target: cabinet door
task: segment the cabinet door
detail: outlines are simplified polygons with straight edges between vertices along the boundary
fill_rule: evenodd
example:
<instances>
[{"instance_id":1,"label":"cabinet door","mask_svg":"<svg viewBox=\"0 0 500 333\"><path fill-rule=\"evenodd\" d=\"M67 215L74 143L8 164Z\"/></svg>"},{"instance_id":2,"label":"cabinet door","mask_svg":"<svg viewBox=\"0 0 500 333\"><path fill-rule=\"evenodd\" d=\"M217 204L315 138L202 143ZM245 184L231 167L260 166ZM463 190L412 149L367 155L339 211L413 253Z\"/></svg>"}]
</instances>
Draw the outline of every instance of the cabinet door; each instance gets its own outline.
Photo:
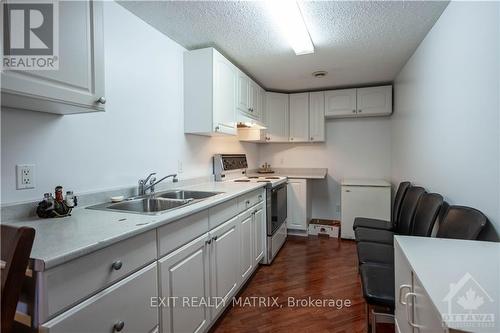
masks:
<instances>
[{"instance_id":1,"label":"cabinet door","mask_svg":"<svg viewBox=\"0 0 500 333\"><path fill-rule=\"evenodd\" d=\"M288 229L306 230L307 226L307 193L306 180L302 179L292 179L288 181L287 190L287 225Z\"/></svg>"},{"instance_id":2,"label":"cabinet door","mask_svg":"<svg viewBox=\"0 0 500 333\"><path fill-rule=\"evenodd\" d=\"M259 101L258 116L258 120L260 121L266 126L265 121L266 123L265 114L265 97L266 93L265 90L259 87Z\"/></svg>"},{"instance_id":3,"label":"cabinet door","mask_svg":"<svg viewBox=\"0 0 500 333\"><path fill-rule=\"evenodd\" d=\"M296 94L290 94L289 97L289 138L290 142L305 142L309 141L309 93L300 93Z\"/></svg>"},{"instance_id":4,"label":"cabinet door","mask_svg":"<svg viewBox=\"0 0 500 333\"><path fill-rule=\"evenodd\" d=\"M103 34L102 1L59 1L59 70L21 71L3 71L1 75L2 89L2 106L61 114L66 114L96 111L103 111L105 99L104 90L104 59Z\"/></svg>"},{"instance_id":5,"label":"cabinet door","mask_svg":"<svg viewBox=\"0 0 500 333\"><path fill-rule=\"evenodd\" d=\"M314 142L320 142L325 141L325 99L324 92L311 92L309 95L309 141Z\"/></svg>"},{"instance_id":6,"label":"cabinet door","mask_svg":"<svg viewBox=\"0 0 500 333\"><path fill-rule=\"evenodd\" d=\"M289 140L289 101L287 94L275 93L268 93L266 95L266 99L267 139L268 142L288 142Z\"/></svg>"},{"instance_id":7,"label":"cabinet door","mask_svg":"<svg viewBox=\"0 0 500 333\"><path fill-rule=\"evenodd\" d=\"M123 328L125 332L152 332L158 325L158 307L150 306L152 299L157 298L157 266L155 262L106 289L101 291L51 320L41 325L40 331L48 333L82 333L86 332L101 333L117 332L119 327Z\"/></svg>"},{"instance_id":8,"label":"cabinet door","mask_svg":"<svg viewBox=\"0 0 500 333\"><path fill-rule=\"evenodd\" d=\"M241 221L239 225L240 242L240 272L241 282L243 282L248 278L252 271L254 266L253 247L253 215L253 211L249 211L241 215Z\"/></svg>"},{"instance_id":9,"label":"cabinet door","mask_svg":"<svg viewBox=\"0 0 500 333\"><path fill-rule=\"evenodd\" d=\"M341 90L325 91L325 116L333 118L336 117L352 117L356 116L356 89L345 89Z\"/></svg>"},{"instance_id":10,"label":"cabinet door","mask_svg":"<svg viewBox=\"0 0 500 333\"><path fill-rule=\"evenodd\" d=\"M212 319L216 317L220 311L224 308L225 303L230 302L230 298L236 290L240 280L239 273L239 253L240 241L238 231L238 225L239 217L237 216L218 227L210 232L211 240L210 266L211 270L211 298L214 299L214 307L212 307Z\"/></svg>"},{"instance_id":11,"label":"cabinet door","mask_svg":"<svg viewBox=\"0 0 500 333\"><path fill-rule=\"evenodd\" d=\"M254 250L254 265L257 266L264 256L264 250L265 228L265 217L264 204L259 204L256 208L254 212L253 221L253 228Z\"/></svg>"},{"instance_id":12,"label":"cabinet door","mask_svg":"<svg viewBox=\"0 0 500 333\"><path fill-rule=\"evenodd\" d=\"M253 81L249 81L249 109L249 115L257 120L259 116L259 91L260 87L254 82Z\"/></svg>"},{"instance_id":13,"label":"cabinet door","mask_svg":"<svg viewBox=\"0 0 500 333\"><path fill-rule=\"evenodd\" d=\"M183 305L183 300L209 300L209 271L208 234L205 234L170 254L159 260L159 264L161 289L161 296L169 300L175 300L175 303L171 302L166 306L162 307L162 332L183 332L187 333L196 332L203 332L208 326L210 322L210 312L208 307L202 304L191 304L188 306Z\"/></svg>"},{"instance_id":14,"label":"cabinet door","mask_svg":"<svg viewBox=\"0 0 500 333\"><path fill-rule=\"evenodd\" d=\"M407 311L405 299L405 295L413 291L412 276L412 271L400 247L396 242L394 245L395 249L394 253L395 257L394 265L395 271L395 322L397 329L396 331L402 333L413 333L413 328L408 324Z\"/></svg>"},{"instance_id":15,"label":"cabinet door","mask_svg":"<svg viewBox=\"0 0 500 333\"><path fill-rule=\"evenodd\" d=\"M236 69L231 63L221 56L214 52L214 100L213 119L214 131L229 134L236 134L236 79L237 78Z\"/></svg>"},{"instance_id":16,"label":"cabinet door","mask_svg":"<svg viewBox=\"0 0 500 333\"><path fill-rule=\"evenodd\" d=\"M357 89L357 112L358 116L373 116L390 115L392 112L392 86L382 86L378 87L361 88Z\"/></svg>"},{"instance_id":17,"label":"cabinet door","mask_svg":"<svg viewBox=\"0 0 500 333\"><path fill-rule=\"evenodd\" d=\"M237 81L237 107L239 111L248 114L249 112L250 105L249 104L249 79L243 72L239 71L238 70Z\"/></svg>"},{"instance_id":18,"label":"cabinet door","mask_svg":"<svg viewBox=\"0 0 500 333\"><path fill-rule=\"evenodd\" d=\"M413 280L414 296L407 299L408 303L413 309L413 324L419 327L413 331L420 333L443 333L447 331L443 326L441 319L441 314L436 309L433 303L415 273L413 273Z\"/></svg>"}]
</instances>

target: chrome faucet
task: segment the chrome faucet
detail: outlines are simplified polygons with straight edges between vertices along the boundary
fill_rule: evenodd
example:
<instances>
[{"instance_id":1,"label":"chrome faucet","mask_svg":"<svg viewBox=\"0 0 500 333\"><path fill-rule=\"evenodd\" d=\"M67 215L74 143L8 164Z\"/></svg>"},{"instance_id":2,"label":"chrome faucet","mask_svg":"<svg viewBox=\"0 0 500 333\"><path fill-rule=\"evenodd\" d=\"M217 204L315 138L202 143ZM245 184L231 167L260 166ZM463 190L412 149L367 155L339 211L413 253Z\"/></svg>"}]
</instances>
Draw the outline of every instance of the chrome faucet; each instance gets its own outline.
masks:
<instances>
[{"instance_id":1,"label":"chrome faucet","mask_svg":"<svg viewBox=\"0 0 500 333\"><path fill-rule=\"evenodd\" d=\"M150 190L150 194L154 194L154 189L157 184L170 177L173 177L173 183L178 182L177 175L178 174L171 174L164 177L158 180L153 176L157 174L155 173L150 173L145 179L141 179L139 180L138 193L139 196L145 195L147 190ZM147 184L149 180L149 185L147 185Z\"/></svg>"}]
</instances>

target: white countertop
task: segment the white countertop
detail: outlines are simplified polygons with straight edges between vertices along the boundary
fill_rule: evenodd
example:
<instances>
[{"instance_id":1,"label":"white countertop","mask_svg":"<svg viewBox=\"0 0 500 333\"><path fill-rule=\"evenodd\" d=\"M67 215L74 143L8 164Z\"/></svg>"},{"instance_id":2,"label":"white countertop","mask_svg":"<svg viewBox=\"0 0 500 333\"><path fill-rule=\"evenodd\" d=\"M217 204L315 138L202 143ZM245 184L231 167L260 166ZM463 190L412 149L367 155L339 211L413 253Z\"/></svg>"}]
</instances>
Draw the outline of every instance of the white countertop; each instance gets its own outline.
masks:
<instances>
[{"instance_id":1,"label":"white countertop","mask_svg":"<svg viewBox=\"0 0 500 333\"><path fill-rule=\"evenodd\" d=\"M111 211L94 210L83 207L74 209L71 217L42 219L36 217L7 222L6 224L32 227L36 230L35 239L30 257L34 260L35 270L39 271L48 269L81 256L105 247L122 240L152 229L216 205L243 194L264 186L264 183L211 182L203 184L194 185L178 188L204 191L225 192L220 194L190 205L157 215L148 215Z\"/></svg>"},{"instance_id":2,"label":"white countertop","mask_svg":"<svg viewBox=\"0 0 500 333\"><path fill-rule=\"evenodd\" d=\"M402 250L412 269L416 274L434 305L438 313L448 314L448 304L444 299L450 291L450 284L457 284L462 279L467 279L468 274L487 292L493 303L488 304L489 300L487 296L481 295L485 304L479 309L484 309L485 313L494 313L497 328L473 328L473 332L500 332L500 243L476 241L431 238L404 236L395 236L395 240ZM442 319L448 328L465 329L449 321L445 315Z\"/></svg>"},{"instance_id":3,"label":"white countertop","mask_svg":"<svg viewBox=\"0 0 500 333\"><path fill-rule=\"evenodd\" d=\"M273 168L274 173L270 174L261 174L257 173L257 170L249 170L247 173L248 176L260 176L271 175L284 176L288 178L297 179L325 179L328 173L328 168Z\"/></svg>"},{"instance_id":4,"label":"white countertop","mask_svg":"<svg viewBox=\"0 0 500 333\"><path fill-rule=\"evenodd\" d=\"M341 183L342 186L359 186L378 187L390 187L391 185L390 183L384 180L380 179L365 179L352 178L348 179L343 179Z\"/></svg>"}]
</instances>

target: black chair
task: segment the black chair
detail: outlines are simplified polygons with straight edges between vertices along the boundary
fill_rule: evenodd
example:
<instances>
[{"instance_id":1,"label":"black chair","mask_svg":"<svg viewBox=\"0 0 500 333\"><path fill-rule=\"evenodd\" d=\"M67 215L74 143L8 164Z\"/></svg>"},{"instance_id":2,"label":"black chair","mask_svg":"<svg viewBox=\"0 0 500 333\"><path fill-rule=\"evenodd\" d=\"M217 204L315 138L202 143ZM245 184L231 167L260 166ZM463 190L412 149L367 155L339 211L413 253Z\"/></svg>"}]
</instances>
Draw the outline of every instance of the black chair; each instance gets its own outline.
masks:
<instances>
[{"instance_id":1,"label":"black chair","mask_svg":"<svg viewBox=\"0 0 500 333\"><path fill-rule=\"evenodd\" d=\"M417 206L411 230L409 234L415 236L429 237L430 236L437 218L440 213L443 203L443 198L441 195L434 193L424 193L420 199ZM360 227L355 230L356 241L361 242L372 242L393 245L393 236L396 234L402 234L400 228L396 229L395 232L387 230L375 229Z\"/></svg>"},{"instance_id":2,"label":"black chair","mask_svg":"<svg viewBox=\"0 0 500 333\"><path fill-rule=\"evenodd\" d=\"M401 208L400 216L398 224L398 230L399 234L406 235L410 234L412 227L416 209L420 199L425 192L425 189L421 187L410 187L407 192L403 201ZM357 243L358 257L359 263L371 262L393 264L393 249L392 245L370 242L360 242Z\"/></svg>"},{"instance_id":3,"label":"black chair","mask_svg":"<svg viewBox=\"0 0 500 333\"><path fill-rule=\"evenodd\" d=\"M403 200L407 191L410 186L410 182L401 182L397 190L393 206L392 215L392 221L388 221L377 219L368 218L360 217L356 217L353 224L353 229L355 230L359 227L367 227L377 229L389 230L393 230L397 224Z\"/></svg>"},{"instance_id":4,"label":"black chair","mask_svg":"<svg viewBox=\"0 0 500 333\"><path fill-rule=\"evenodd\" d=\"M362 286L363 296L366 302L368 327L371 327L371 332L376 332L376 324L380 322L393 323L394 319L393 315L395 307L395 281L394 266L371 263L367 263L360 266L360 271Z\"/></svg>"},{"instance_id":5,"label":"black chair","mask_svg":"<svg viewBox=\"0 0 500 333\"><path fill-rule=\"evenodd\" d=\"M35 229L27 227L17 227L6 225L0 225L1 243L1 258L5 265L2 269L1 276L1 332L7 333L14 332L18 333L19 331L15 326L14 319L18 302L22 289L24 279L35 235Z\"/></svg>"},{"instance_id":6,"label":"black chair","mask_svg":"<svg viewBox=\"0 0 500 333\"><path fill-rule=\"evenodd\" d=\"M456 239L475 240L487 223L487 218L483 213L476 209L464 206L449 206L449 207L443 220L440 224L436 236L438 238L449 238Z\"/></svg>"},{"instance_id":7,"label":"black chair","mask_svg":"<svg viewBox=\"0 0 500 333\"><path fill-rule=\"evenodd\" d=\"M393 265L367 262L360 265L359 269L361 277L363 291L363 295L367 303L367 307L376 308L385 308L386 312L376 312L372 310L371 315L371 324L373 333L378 318L382 319L386 322L391 319L395 306L395 297L394 282L395 274ZM487 219L484 214L477 210L469 207L459 206L450 206L444 201L439 213L440 225L436 237L445 238L464 239L475 240L487 223ZM392 246L381 244L376 244L388 248L392 248Z\"/></svg>"}]
</instances>

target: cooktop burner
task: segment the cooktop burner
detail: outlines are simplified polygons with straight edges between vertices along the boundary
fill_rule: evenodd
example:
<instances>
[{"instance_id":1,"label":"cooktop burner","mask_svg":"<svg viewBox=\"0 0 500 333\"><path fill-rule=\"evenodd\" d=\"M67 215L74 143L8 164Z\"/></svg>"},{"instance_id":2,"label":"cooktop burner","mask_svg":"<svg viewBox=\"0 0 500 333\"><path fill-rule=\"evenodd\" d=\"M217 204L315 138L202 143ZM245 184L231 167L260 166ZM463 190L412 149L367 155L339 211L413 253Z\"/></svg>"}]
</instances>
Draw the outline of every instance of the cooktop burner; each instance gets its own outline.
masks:
<instances>
[{"instance_id":1,"label":"cooktop burner","mask_svg":"<svg viewBox=\"0 0 500 333\"><path fill-rule=\"evenodd\" d=\"M252 179L256 179L260 177L256 176L249 176L248 178Z\"/></svg>"},{"instance_id":2,"label":"cooktop burner","mask_svg":"<svg viewBox=\"0 0 500 333\"><path fill-rule=\"evenodd\" d=\"M257 180L257 182L261 182L270 183L270 181L268 180Z\"/></svg>"},{"instance_id":3,"label":"cooktop burner","mask_svg":"<svg viewBox=\"0 0 500 333\"><path fill-rule=\"evenodd\" d=\"M238 179L234 180L234 182L250 182L250 180L248 179Z\"/></svg>"},{"instance_id":4,"label":"cooktop burner","mask_svg":"<svg viewBox=\"0 0 500 333\"><path fill-rule=\"evenodd\" d=\"M269 177L265 177L265 179L280 179L280 177L276 176L267 176Z\"/></svg>"}]
</instances>

